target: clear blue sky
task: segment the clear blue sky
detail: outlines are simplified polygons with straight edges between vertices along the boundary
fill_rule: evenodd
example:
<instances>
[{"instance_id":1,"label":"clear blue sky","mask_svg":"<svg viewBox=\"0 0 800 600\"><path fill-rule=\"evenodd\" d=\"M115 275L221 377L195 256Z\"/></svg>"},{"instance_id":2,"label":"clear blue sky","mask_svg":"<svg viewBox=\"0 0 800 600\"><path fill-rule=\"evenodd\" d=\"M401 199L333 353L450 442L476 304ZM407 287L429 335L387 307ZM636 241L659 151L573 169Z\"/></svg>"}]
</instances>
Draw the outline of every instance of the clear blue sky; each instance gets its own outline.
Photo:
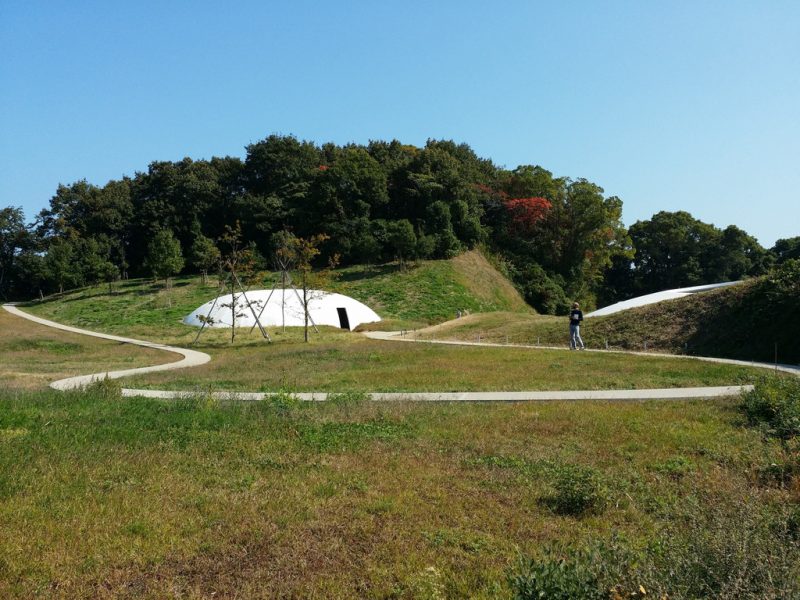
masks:
<instances>
[{"instance_id":1,"label":"clear blue sky","mask_svg":"<svg viewBox=\"0 0 800 600\"><path fill-rule=\"evenodd\" d=\"M0 0L0 206L22 206L29 220L48 203L58 184L85 178L96 185L146 169L149 161L245 154L244 146L276 132L318 142L361 143L384 138L422 146L429 137L467 142L478 154L508 168L537 163L559 175L588 178L624 201L624 222L629 225L660 210L685 210L720 227L736 223L769 248L777 238L800 235L800 2L789 0L542 2L429 1L151 2Z\"/></svg>"}]
</instances>

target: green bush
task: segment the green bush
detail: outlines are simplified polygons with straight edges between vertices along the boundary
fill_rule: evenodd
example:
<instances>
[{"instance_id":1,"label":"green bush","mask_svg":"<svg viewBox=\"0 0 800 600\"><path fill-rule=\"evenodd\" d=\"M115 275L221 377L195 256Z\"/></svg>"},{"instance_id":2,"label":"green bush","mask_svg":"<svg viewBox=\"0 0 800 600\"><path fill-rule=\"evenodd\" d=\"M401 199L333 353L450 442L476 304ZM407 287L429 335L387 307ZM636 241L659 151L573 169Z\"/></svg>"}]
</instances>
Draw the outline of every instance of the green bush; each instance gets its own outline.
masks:
<instances>
[{"instance_id":1,"label":"green bush","mask_svg":"<svg viewBox=\"0 0 800 600\"><path fill-rule=\"evenodd\" d=\"M759 379L755 384L753 390L743 393L742 408L750 425L762 427L769 436L778 438L784 441L790 440L800 434L800 378L780 376L770 376Z\"/></svg>"},{"instance_id":2,"label":"green bush","mask_svg":"<svg viewBox=\"0 0 800 600\"><path fill-rule=\"evenodd\" d=\"M261 403L266 407L282 413L289 412L297 409L300 405L301 401L297 396L286 390L281 390L275 393L266 393Z\"/></svg>"},{"instance_id":3,"label":"green bush","mask_svg":"<svg viewBox=\"0 0 800 600\"><path fill-rule=\"evenodd\" d=\"M122 385L118 379L111 379L107 376L101 379L96 379L89 384L84 388L86 393L103 400L118 400L122 398Z\"/></svg>"},{"instance_id":4,"label":"green bush","mask_svg":"<svg viewBox=\"0 0 800 600\"><path fill-rule=\"evenodd\" d=\"M575 466L560 466L555 470L553 484L554 493L543 501L555 512L563 515L580 516L586 514L602 512L607 502L607 491L598 473L589 467Z\"/></svg>"},{"instance_id":5,"label":"green bush","mask_svg":"<svg viewBox=\"0 0 800 600\"><path fill-rule=\"evenodd\" d=\"M565 556L540 559L519 558L517 569L509 578L514 600L546 599L550 600L603 599L607 597L599 580L595 567L596 561L587 553L579 551L568 551Z\"/></svg>"}]
</instances>

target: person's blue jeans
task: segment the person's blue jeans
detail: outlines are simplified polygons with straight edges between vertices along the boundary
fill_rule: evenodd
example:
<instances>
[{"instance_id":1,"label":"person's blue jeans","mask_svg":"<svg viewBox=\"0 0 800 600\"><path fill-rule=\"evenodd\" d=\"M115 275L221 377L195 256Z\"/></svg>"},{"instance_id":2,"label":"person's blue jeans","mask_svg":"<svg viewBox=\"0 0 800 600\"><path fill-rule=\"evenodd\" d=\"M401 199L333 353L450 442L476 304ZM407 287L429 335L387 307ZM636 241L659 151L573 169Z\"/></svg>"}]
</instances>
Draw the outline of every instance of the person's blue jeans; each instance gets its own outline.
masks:
<instances>
[{"instance_id":1,"label":"person's blue jeans","mask_svg":"<svg viewBox=\"0 0 800 600\"><path fill-rule=\"evenodd\" d=\"M582 339L580 335L580 325L570 323L570 348L574 350L578 347L582 349L585 347Z\"/></svg>"}]
</instances>

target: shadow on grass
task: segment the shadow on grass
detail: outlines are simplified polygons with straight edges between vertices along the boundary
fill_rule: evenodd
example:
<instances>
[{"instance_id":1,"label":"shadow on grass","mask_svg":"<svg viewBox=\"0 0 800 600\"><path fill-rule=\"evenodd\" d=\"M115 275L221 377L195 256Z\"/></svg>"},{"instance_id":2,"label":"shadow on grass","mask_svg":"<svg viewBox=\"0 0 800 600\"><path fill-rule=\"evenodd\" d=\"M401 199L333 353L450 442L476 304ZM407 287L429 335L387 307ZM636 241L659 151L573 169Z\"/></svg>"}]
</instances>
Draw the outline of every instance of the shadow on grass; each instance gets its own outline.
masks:
<instances>
[{"instance_id":1,"label":"shadow on grass","mask_svg":"<svg viewBox=\"0 0 800 600\"><path fill-rule=\"evenodd\" d=\"M401 272L402 270L399 264L392 263L374 266L366 268L363 270L352 272L343 272L338 274L337 280L343 282L349 282L367 280L389 275L395 273ZM411 270L414 266L408 265L405 270Z\"/></svg>"}]
</instances>

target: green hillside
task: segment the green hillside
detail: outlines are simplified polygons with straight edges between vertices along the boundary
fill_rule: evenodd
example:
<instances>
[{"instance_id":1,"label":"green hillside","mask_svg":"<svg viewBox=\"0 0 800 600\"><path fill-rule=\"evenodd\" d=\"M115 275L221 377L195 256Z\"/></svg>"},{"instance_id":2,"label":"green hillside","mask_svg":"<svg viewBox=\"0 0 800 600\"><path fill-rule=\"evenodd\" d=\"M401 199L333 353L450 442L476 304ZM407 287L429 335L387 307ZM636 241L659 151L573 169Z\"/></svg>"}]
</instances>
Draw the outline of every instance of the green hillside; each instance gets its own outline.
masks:
<instances>
[{"instance_id":1,"label":"green hillside","mask_svg":"<svg viewBox=\"0 0 800 600\"><path fill-rule=\"evenodd\" d=\"M341 270L339 276L330 286L332 290L354 297L371 307L388 322L380 325L383 329L399 326L411 326L426 325L452 319L457 311L475 313L506 311L528 313L533 312L509 281L491 265L479 251L469 251L450 260L434 261L422 261L405 269L394 263L379 267L354 266Z\"/></svg>"},{"instance_id":2,"label":"green hillside","mask_svg":"<svg viewBox=\"0 0 800 600\"><path fill-rule=\"evenodd\" d=\"M772 361L775 357L775 344L777 344L779 363L800 364L800 262L790 261L770 275L753 279L739 285L628 310L613 315L586 319L581 329L582 337L589 347L602 348L607 344L611 348L705 355L747 360ZM483 340L566 345L568 341L568 325L565 317L497 313L490 315L478 315L438 327L422 334L441 338L476 339L479 335Z\"/></svg>"},{"instance_id":3,"label":"green hillside","mask_svg":"<svg viewBox=\"0 0 800 600\"><path fill-rule=\"evenodd\" d=\"M595 327L593 319L587 328L591 328L614 344L634 348L645 340L651 346L669 351L750 360L771 361L775 359L775 347L777 343L778 362L794 364L800 363L800 262L791 262L769 275L751 280L740 285L711 291L615 314L598 321Z\"/></svg>"},{"instance_id":4,"label":"green hillside","mask_svg":"<svg viewBox=\"0 0 800 600\"><path fill-rule=\"evenodd\" d=\"M402 268L397 263L375 266L356 266L339 269L328 287L332 291L347 294L372 307L385 320L377 326L385 328L425 326L452 318L458 310L473 312L511 311L532 312L513 286L479 252L471 251L447 261L421 261ZM200 305L214 298L217 291L215 277L204 286L199 277L176 277L170 290L165 290L162 282L154 283L150 280L131 280L116 284L112 292L104 285L82 289L43 301L30 303L27 309L34 313L60 322L117 334L152 336L157 339L179 343L190 341L196 330L180 323L185 316ZM276 274L267 274L262 284L251 287L271 287Z\"/></svg>"}]
</instances>

